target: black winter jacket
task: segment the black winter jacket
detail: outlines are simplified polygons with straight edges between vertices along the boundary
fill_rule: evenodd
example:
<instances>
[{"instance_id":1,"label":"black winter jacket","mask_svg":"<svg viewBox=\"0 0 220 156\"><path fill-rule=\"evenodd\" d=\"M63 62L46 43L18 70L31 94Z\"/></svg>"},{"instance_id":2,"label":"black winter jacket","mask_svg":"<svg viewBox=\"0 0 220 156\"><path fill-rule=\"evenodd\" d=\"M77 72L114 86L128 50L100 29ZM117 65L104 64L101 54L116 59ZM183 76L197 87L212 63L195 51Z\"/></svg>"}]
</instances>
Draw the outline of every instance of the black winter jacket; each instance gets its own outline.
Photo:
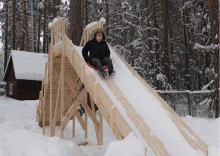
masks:
<instances>
[{"instance_id":1,"label":"black winter jacket","mask_svg":"<svg viewBox=\"0 0 220 156\"><path fill-rule=\"evenodd\" d=\"M97 58L101 60L105 58L109 58L110 56L110 51L106 42L104 41L99 42L94 39L89 41L85 44L85 45L82 50L82 54L84 58L84 60L88 63L93 58ZM88 52L90 52L89 56L88 53Z\"/></svg>"}]
</instances>

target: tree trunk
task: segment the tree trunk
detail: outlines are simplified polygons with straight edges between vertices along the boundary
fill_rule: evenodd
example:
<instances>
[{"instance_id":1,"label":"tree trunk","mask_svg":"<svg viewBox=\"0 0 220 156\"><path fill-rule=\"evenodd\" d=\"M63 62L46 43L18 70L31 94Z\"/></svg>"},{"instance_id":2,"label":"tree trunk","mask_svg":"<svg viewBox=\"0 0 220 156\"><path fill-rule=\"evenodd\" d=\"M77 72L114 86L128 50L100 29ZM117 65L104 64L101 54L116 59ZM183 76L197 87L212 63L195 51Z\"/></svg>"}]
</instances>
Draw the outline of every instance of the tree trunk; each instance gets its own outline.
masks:
<instances>
[{"instance_id":1,"label":"tree trunk","mask_svg":"<svg viewBox=\"0 0 220 156\"><path fill-rule=\"evenodd\" d=\"M81 25L83 28L84 18L84 0L81 0Z\"/></svg>"},{"instance_id":2,"label":"tree trunk","mask_svg":"<svg viewBox=\"0 0 220 156\"><path fill-rule=\"evenodd\" d=\"M149 17L150 15L150 9L149 11L150 7L149 8L150 4L149 0L145 0L146 12L146 17L148 17L147 22L147 26L148 32L147 30L148 43L149 51L153 50L152 49L152 39L148 39L151 38L151 28L150 30L151 26L150 24L151 18Z\"/></svg>"},{"instance_id":3,"label":"tree trunk","mask_svg":"<svg viewBox=\"0 0 220 156\"><path fill-rule=\"evenodd\" d=\"M106 14L106 34L108 37L109 33L109 9L108 0L105 0Z\"/></svg>"},{"instance_id":4,"label":"tree trunk","mask_svg":"<svg viewBox=\"0 0 220 156\"><path fill-rule=\"evenodd\" d=\"M16 31L15 33L16 28L15 21L16 7L16 0L13 0L13 50L16 50Z\"/></svg>"},{"instance_id":5,"label":"tree trunk","mask_svg":"<svg viewBox=\"0 0 220 156\"><path fill-rule=\"evenodd\" d=\"M26 9L26 0L23 0L23 23L22 38L22 45L21 50L25 50L29 51L29 41L28 26L27 12ZM26 42L26 47L25 45Z\"/></svg>"},{"instance_id":6,"label":"tree trunk","mask_svg":"<svg viewBox=\"0 0 220 156\"><path fill-rule=\"evenodd\" d=\"M59 0L53 0L53 18L54 18L58 16L59 9L60 11L59 6L61 1ZM71 0L71 1L72 1L73 0ZM45 2L46 2L46 1L45 0Z\"/></svg>"},{"instance_id":7,"label":"tree trunk","mask_svg":"<svg viewBox=\"0 0 220 156\"><path fill-rule=\"evenodd\" d=\"M56 8L57 3L56 5L56 0L53 0L53 17L54 19L57 15Z\"/></svg>"},{"instance_id":8,"label":"tree trunk","mask_svg":"<svg viewBox=\"0 0 220 156\"><path fill-rule=\"evenodd\" d=\"M39 19L38 24L38 38L37 49L37 53L41 52L40 51L40 34L41 30L40 32L41 28L41 13L39 13L38 21Z\"/></svg>"},{"instance_id":9,"label":"tree trunk","mask_svg":"<svg viewBox=\"0 0 220 156\"><path fill-rule=\"evenodd\" d=\"M8 50L8 0L6 0L5 3L5 9L6 7L5 14L5 47L4 62L4 72L6 69L7 64Z\"/></svg>"},{"instance_id":10,"label":"tree trunk","mask_svg":"<svg viewBox=\"0 0 220 156\"><path fill-rule=\"evenodd\" d=\"M185 51L185 74L186 84L187 90L191 90L191 86L190 69L189 70L190 66L189 67L190 63L190 49L189 40L190 36L189 31L187 26L189 23L189 9L183 9L183 27L184 31L183 29L184 35L184 42L186 50ZM184 7L185 0L182 0L182 4Z\"/></svg>"},{"instance_id":11,"label":"tree trunk","mask_svg":"<svg viewBox=\"0 0 220 156\"><path fill-rule=\"evenodd\" d=\"M73 43L77 45L81 44L80 43L80 42L82 35L83 28L82 23L82 18L81 20L82 15L80 14L82 14L81 9L83 9L81 4L82 1L80 0L73 0L70 2L71 16L72 16L71 19L70 26L72 30L71 31L71 38Z\"/></svg>"},{"instance_id":12,"label":"tree trunk","mask_svg":"<svg viewBox=\"0 0 220 156\"><path fill-rule=\"evenodd\" d=\"M34 17L33 13L34 15L33 8L33 0L30 0L31 10L31 49L32 53L34 50L34 18L33 15Z\"/></svg>"},{"instance_id":13,"label":"tree trunk","mask_svg":"<svg viewBox=\"0 0 220 156\"><path fill-rule=\"evenodd\" d=\"M88 4L87 0L85 0L85 23L87 26L88 22Z\"/></svg>"},{"instance_id":14,"label":"tree trunk","mask_svg":"<svg viewBox=\"0 0 220 156\"><path fill-rule=\"evenodd\" d=\"M160 67L161 61L159 55L159 50L158 52L159 48L159 43L157 37L158 39L158 34L157 30L158 26L157 28L157 22L156 9L155 4L156 6L155 1L156 0L152 0L152 7L153 21L154 39L155 46L154 50L156 55L156 61L159 65Z\"/></svg>"},{"instance_id":15,"label":"tree trunk","mask_svg":"<svg viewBox=\"0 0 220 156\"><path fill-rule=\"evenodd\" d=\"M218 9L219 4L218 0L208 0L209 10L209 14L211 25L211 37L212 43L215 47L214 52L213 62L215 74L214 79L214 90L215 90L213 98L215 103L215 117L218 118L219 116L219 84L220 78L219 73L220 75L219 63L220 59L219 61L219 7Z\"/></svg>"},{"instance_id":16,"label":"tree trunk","mask_svg":"<svg viewBox=\"0 0 220 156\"><path fill-rule=\"evenodd\" d=\"M29 38L28 22L27 5L26 0L24 0L24 8L25 22L25 34L26 46L26 50L29 51L30 51Z\"/></svg>"},{"instance_id":17,"label":"tree trunk","mask_svg":"<svg viewBox=\"0 0 220 156\"><path fill-rule=\"evenodd\" d=\"M158 29L157 24L156 8L155 4L156 6L155 0L152 0L152 13L153 17L152 15L153 19L153 33L154 41L153 39L154 44L154 48L156 63L156 68L157 68L155 72L155 76L153 77L157 78L155 77L160 73L161 65L162 67L161 62L159 50L159 45L158 36L157 27ZM156 81L155 85L157 88L158 90L159 88L160 87L158 82L156 79L155 83Z\"/></svg>"},{"instance_id":18,"label":"tree trunk","mask_svg":"<svg viewBox=\"0 0 220 156\"><path fill-rule=\"evenodd\" d=\"M164 52L163 59L164 75L166 75L167 78L169 83L170 83L170 75L169 58L169 47L168 34L169 36L168 31L168 0L162 0L162 8L163 24L163 46Z\"/></svg>"},{"instance_id":19,"label":"tree trunk","mask_svg":"<svg viewBox=\"0 0 220 156\"><path fill-rule=\"evenodd\" d=\"M35 13L33 16L34 16L34 20L33 31L34 45L34 51L35 53L37 49L36 48L37 32L37 20L38 22L37 18L38 20L37 16L38 17ZM35 0L31 0L33 1L33 7L35 4Z\"/></svg>"},{"instance_id":20,"label":"tree trunk","mask_svg":"<svg viewBox=\"0 0 220 156\"><path fill-rule=\"evenodd\" d=\"M44 25L43 40L43 53L47 53L46 49L47 41L47 7L45 1L44 4Z\"/></svg>"}]
</instances>

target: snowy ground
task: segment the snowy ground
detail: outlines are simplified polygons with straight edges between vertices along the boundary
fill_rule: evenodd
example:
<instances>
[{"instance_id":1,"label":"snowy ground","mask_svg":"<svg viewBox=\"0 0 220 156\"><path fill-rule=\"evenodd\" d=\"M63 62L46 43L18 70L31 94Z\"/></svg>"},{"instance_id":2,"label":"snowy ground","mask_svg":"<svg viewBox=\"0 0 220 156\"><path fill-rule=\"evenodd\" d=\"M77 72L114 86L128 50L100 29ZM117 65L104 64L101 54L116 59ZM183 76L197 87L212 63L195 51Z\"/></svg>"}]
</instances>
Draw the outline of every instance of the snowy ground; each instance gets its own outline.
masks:
<instances>
[{"instance_id":1,"label":"snowy ground","mask_svg":"<svg viewBox=\"0 0 220 156\"><path fill-rule=\"evenodd\" d=\"M71 123L68 124L65 130L65 139L60 139L59 137L55 137L51 138L47 136L42 135L42 129L37 125L36 120L36 108L38 104L38 101L19 101L7 98L0 96L0 156L60 156L71 156L71 155L84 156L140 156L144 155L144 150L141 145L140 140L135 138L134 134L130 134L125 140L121 141L117 141L111 132L105 121L104 124L104 146L96 146L96 141L95 136L94 129L90 121L89 124L89 137L86 141L90 144L78 147L77 144L84 142L83 136L84 134L77 122L76 128L76 132L77 138L71 140ZM183 118L183 119L201 138L208 146L209 152L209 156L219 156L219 119L193 118L188 116ZM59 136L59 127L57 127L57 131L56 135Z\"/></svg>"}]
</instances>

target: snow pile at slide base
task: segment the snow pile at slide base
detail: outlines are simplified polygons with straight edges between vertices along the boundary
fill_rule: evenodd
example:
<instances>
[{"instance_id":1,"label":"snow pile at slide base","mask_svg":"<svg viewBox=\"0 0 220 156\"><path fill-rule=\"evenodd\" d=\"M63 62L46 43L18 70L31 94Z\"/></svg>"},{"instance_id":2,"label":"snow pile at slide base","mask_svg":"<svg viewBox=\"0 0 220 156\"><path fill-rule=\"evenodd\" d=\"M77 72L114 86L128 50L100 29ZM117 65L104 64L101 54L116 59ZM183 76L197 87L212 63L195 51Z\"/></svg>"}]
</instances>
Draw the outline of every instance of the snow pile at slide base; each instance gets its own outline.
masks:
<instances>
[{"instance_id":1,"label":"snow pile at slide base","mask_svg":"<svg viewBox=\"0 0 220 156\"><path fill-rule=\"evenodd\" d=\"M141 144L139 139L136 138L132 132L128 137L121 141L116 141L116 140L106 122L104 122L104 146L96 146L95 130L91 121L88 117L89 126L89 137L87 141L89 145L78 147L72 138L71 140L71 123L68 124L65 130L65 139L60 139L59 137L55 137L51 138L46 135L42 135L42 128L39 127L36 122L36 108L38 104L38 101L19 101L4 97L0 96L0 116L1 120L0 125L0 156L47 156L70 156L74 155L79 156L125 156L142 156L144 152L144 149ZM182 118L201 138L208 146L209 156L219 156L219 119L194 118L189 116ZM83 138L84 133L81 128L78 122L76 122L76 133L79 140ZM56 136L59 136L59 127L57 127L57 131Z\"/></svg>"},{"instance_id":2,"label":"snow pile at slide base","mask_svg":"<svg viewBox=\"0 0 220 156\"><path fill-rule=\"evenodd\" d=\"M141 141L133 134L135 133L131 133L123 140L114 142L109 144L108 148L104 156L145 156L145 149L142 145Z\"/></svg>"}]
</instances>

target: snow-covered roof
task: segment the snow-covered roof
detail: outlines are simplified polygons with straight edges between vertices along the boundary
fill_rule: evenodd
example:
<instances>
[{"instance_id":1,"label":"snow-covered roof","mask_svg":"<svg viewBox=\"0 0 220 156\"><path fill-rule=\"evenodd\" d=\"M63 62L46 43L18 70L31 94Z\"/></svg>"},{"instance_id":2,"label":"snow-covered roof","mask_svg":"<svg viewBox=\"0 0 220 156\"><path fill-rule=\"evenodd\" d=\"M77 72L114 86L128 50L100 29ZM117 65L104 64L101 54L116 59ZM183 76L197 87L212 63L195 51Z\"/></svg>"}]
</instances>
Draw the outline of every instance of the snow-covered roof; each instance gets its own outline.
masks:
<instances>
[{"instance_id":1,"label":"snow-covered roof","mask_svg":"<svg viewBox=\"0 0 220 156\"><path fill-rule=\"evenodd\" d=\"M11 54L9 61L12 58L14 68L15 76L16 79L29 80L34 80L41 81L43 78L45 69L45 65L48 59L48 54L42 53L38 53L22 51L13 50L12 49ZM6 70L7 72L7 69Z\"/></svg>"}]
</instances>

